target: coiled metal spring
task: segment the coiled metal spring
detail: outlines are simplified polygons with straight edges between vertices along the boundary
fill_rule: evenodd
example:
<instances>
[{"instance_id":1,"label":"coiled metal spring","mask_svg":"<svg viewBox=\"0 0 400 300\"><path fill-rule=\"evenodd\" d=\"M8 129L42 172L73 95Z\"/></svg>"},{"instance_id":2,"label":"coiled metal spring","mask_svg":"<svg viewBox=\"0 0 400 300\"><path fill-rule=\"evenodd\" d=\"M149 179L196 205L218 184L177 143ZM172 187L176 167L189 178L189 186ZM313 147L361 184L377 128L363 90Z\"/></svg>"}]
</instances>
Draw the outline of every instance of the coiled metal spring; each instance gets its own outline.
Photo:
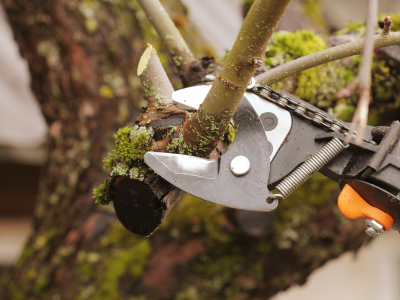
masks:
<instances>
[{"instance_id":1,"label":"coiled metal spring","mask_svg":"<svg viewBox=\"0 0 400 300\"><path fill-rule=\"evenodd\" d=\"M310 158L299 167L290 174L279 184L276 187L283 199L287 197L311 177L315 173L328 163L347 147L338 138L334 138Z\"/></svg>"}]
</instances>

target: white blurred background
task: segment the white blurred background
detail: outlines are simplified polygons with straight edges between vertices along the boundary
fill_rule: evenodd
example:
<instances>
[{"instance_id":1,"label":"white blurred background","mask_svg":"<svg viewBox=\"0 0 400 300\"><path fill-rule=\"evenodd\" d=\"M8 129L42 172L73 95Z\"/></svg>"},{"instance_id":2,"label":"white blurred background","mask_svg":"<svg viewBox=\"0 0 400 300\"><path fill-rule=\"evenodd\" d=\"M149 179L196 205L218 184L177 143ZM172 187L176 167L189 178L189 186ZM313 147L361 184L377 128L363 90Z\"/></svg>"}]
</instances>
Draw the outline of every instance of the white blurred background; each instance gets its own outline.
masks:
<instances>
[{"instance_id":1,"label":"white blurred background","mask_svg":"<svg viewBox=\"0 0 400 300\"><path fill-rule=\"evenodd\" d=\"M27 64L20 56L4 13L0 6L0 172L0 268L11 265L19 255L22 245L30 230L30 220L37 192L39 169L45 158L43 147L47 131L47 127L38 105L29 87L29 76ZM400 235L396 232L390 232L377 238L370 244L362 248L356 255L347 253L327 264L312 274L306 284L300 287L293 287L275 296L273 300L332 299L351 300L355 299L372 300L380 299L387 300L400 300L400 250ZM242 0L181 0L189 7L189 18L198 28L205 40L211 44L219 55L224 54L226 48L231 48L242 23ZM321 0L324 18L331 28L342 29L348 21L364 20L366 13L366 0ZM278 29L290 30L303 29L314 29L312 23L305 20L299 22L292 16L301 14L301 0L293 0ZM400 0L380 0L380 12L400 12ZM23 189L17 188L16 179L27 183Z\"/></svg>"}]
</instances>

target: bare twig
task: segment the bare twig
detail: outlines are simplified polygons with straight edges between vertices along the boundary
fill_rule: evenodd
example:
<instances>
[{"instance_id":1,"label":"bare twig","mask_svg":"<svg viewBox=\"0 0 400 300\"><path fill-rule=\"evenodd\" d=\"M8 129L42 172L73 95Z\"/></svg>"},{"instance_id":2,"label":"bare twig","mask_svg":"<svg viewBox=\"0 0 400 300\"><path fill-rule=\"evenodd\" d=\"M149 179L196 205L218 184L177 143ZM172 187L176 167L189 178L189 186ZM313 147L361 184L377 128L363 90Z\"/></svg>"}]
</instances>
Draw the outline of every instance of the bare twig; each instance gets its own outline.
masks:
<instances>
[{"instance_id":1,"label":"bare twig","mask_svg":"<svg viewBox=\"0 0 400 300\"><path fill-rule=\"evenodd\" d=\"M156 30L161 39L168 50L173 61L179 72L186 72L189 68L190 63L195 60L188 46L168 14L162 5L158 0L137 0L147 15L149 20Z\"/></svg>"},{"instance_id":2,"label":"bare twig","mask_svg":"<svg viewBox=\"0 0 400 300\"><path fill-rule=\"evenodd\" d=\"M336 60L363 53L362 52L364 40L359 40L357 41L337 46L305 56L283 64L264 73L256 77L256 79L260 84L269 85L275 83L293 75L314 67ZM374 45L374 49L395 45L400 45L400 32L393 32L389 35L376 35L373 37Z\"/></svg>"},{"instance_id":3,"label":"bare twig","mask_svg":"<svg viewBox=\"0 0 400 300\"><path fill-rule=\"evenodd\" d=\"M384 28L382 32L382 35L386 35L390 34L390 32L392 24L392 18L390 16L386 16L384 20Z\"/></svg>"},{"instance_id":4,"label":"bare twig","mask_svg":"<svg viewBox=\"0 0 400 300\"><path fill-rule=\"evenodd\" d=\"M375 24L377 23L378 13L378 0L368 0L368 11L366 29L366 35L363 50L360 68L359 69L358 78L360 90L360 96L352 122L353 123L352 128L357 122L359 125L358 130L358 134L356 139L358 143L361 143L364 134L368 119L368 115L369 105L372 99L371 94L371 70L374 45L374 36ZM350 135L346 138L345 143L349 143Z\"/></svg>"}]
</instances>

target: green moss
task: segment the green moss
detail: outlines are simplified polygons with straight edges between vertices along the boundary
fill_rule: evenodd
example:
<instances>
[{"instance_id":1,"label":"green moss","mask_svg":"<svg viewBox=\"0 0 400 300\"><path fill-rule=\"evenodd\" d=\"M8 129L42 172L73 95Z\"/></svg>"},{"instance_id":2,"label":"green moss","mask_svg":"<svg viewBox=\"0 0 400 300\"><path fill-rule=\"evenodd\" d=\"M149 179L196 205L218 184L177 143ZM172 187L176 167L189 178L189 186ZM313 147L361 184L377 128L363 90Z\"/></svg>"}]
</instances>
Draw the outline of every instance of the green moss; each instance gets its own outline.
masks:
<instances>
[{"instance_id":1,"label":"green moss","mask_svg":"<svg viewBox=\"0 0 400 300\"><path fill-rule=\"evenodd\" d=\"M150 126L149 128L136 126L133 127L127 126L118 130L118 132L114 135L115 145L114 154L110 154L105 158L103 159L104 169L111 169L110 175L103 184L93 190L94 196L93 196L98 204L107 205L112 200L113 186L114 179L120 176L124 176L143 181L145 173L150 169L143 163L143 158L145 153L151 150L154 143L153 136L153 130Z\"/></svg>"},{"instance_id":2,"label":"green moss","mask_svg":"<svg viewBox=\"0 0 400 300\"><path fill-rule=\"evenodd\" d=\"M350 120L353 109L357 102L358 98L357 93L345 99L337 99L337 93L346 86L357 76L360 60L360 56L354 56L353 59L340 61L336 61L313 68L302 72L286 80L292 80L296 85L294 92L295 96L307 101L314 105L339 115L339 111L343 111L342 120ZM272 68L302 56L310 54L324 49L327 47L322 38L309 31L299 31L294 33L284 32L279 32L274 35L265 60L267 66ZM372 75L372 87L374 99L378 99L379 103L373 101L372 105L380 106L380 104L395 98L399 90L396 77L392 75L390 69L385 61L380 61L374 56ZM348 25L347 31L351 31L361 32L360 28L364 26L362 22L355 22ZM272 86L280 90L285 80ZM335 108L336 105L341 107Z\"/></svg>"},{"instance_id":3,"label":"green moss","mask_svg":"<svg viewBox=\"0 0 400 300\"><path fill-rule=\"evenodd\" d=\"M112 200L110 196L110 187L113 179L107 178L104 183L99 186L99 187L94 189L93 191L94 195L93 198L96 199L96 203L98 203L104 205L108 205L111 200Z\"/></svg>"},{"instance_id":4,"label":"green moss","mask_svg":"<svg viewBox=\"0 0 400 300\"><path fill-rule=\"evenodd\" d=\"M295 59L312 53L326 49L326 45L323 39L311 31L306 30L302 30L292 33L293 32L280 31L274 34L273 41L268 50L266 54L267 59L266 63L271 66L274 65L271 59L279 53L284 52L292 59Z\"/></svg>"},{"instance_id":5,"label":"green moss","mask_svg":"<svg viewBox=\"0 0 400 300\"><path fill-rule=\"evenodd\" d=\"M145 153L149 151L154 143L153 138L153 129L144 127L135 126L133 127L128 126L121 128L114 136L115 140L115 147L114 152L117 154L117 158L122 161L125 161L126 164L130 164L137 160L142 160Z\"/></svg>"},{"instance_id":6,"label":"green moss","mask_svg":"<svg viewBox=\"0 0 400 300\"><path fill-rule=\"evenodd\" d=\"M352 32L357 34L361 36L362 35L365 33L365 22L363 21L351 21L346 24L346 28L343 29L334 33L338 35L343 34L344 34Z\"/></svg>"}]
</instances>

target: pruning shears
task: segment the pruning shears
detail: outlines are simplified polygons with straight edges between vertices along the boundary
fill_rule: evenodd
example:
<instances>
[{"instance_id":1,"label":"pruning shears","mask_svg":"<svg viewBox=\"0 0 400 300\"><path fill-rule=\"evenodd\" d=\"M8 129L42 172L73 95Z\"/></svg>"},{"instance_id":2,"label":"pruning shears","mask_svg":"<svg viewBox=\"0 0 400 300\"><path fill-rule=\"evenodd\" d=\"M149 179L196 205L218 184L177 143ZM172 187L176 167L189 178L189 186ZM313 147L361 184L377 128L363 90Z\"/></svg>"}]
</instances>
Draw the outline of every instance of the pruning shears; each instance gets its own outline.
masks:
<instances>
[{"instance_id":1,"label":"pruning shears","mask_svg":"<svg viewBox=\"0 0 400 300\"><path fill-rule=\"evenodd\" d=\"M343 214L350 218L364 217L367 234L374 236L390 229L400 231L400 122L394 121L390 127L367 127L361 142L356 140L357 132L353 130L352 124L341 121L291 94L278 92L266 86L259 85L253 77L231 121L236 130L236 136L230 147L219 159L211 160L188 155L154 152L147 152L144 158L146 164L167 181L188 193L207 201L232 208L257 211L270 211L275 209L280 201L288 196L314 174L318 171L339 183L342 191L339 197L339 207ZM179 90L173 93L172 98L178 108L197 111L212 86L202 85ZM279 193L272 193L275 188Z\"/></svg>"}]
</instances>

